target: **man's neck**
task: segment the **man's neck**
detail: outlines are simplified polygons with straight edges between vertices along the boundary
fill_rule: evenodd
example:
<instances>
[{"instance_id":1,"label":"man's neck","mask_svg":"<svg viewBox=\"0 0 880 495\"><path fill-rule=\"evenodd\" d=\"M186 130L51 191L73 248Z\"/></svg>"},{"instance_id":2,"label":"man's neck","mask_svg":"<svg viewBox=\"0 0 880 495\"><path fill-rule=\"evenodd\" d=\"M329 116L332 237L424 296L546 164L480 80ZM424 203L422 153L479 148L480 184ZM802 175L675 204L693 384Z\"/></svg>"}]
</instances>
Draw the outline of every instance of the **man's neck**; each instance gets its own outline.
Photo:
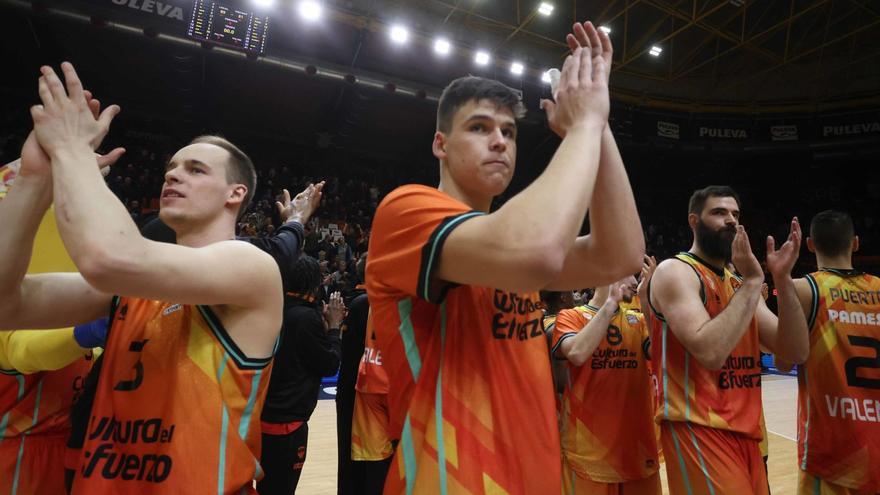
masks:
<instances>
[{"instance_id":1,"label":"man's neck","mask_svg":"<svg viewBox=\"0 0 880 495\"><path fill-rule=\"evenodd\" d=\"M235 239L235 235L234 230L231 226L225 225L221 222L216 222L198 226L188 226L177 231L177 244L188 247L199 248L222 241Z\"/></svg>"},{"instance_id":2,"label":"man's neck","mask_svg":"<svg viewBox=\"0 0 880 495\"><path fill-rule=\"evenodd\" d=\"M463 203L475 210L488 213L491 206L492 197L483 197L470 194L462 188L450 177L442 172L443 168L441 166L441 175L440 182L438 186L438 190Z\"/></svg>"},{"instance_id":3,"label":"man's neck","mask_svg":"<svg viewBox=\"0 0 880 495\"><path fill-rule=\"evenodd\" d=\"M603 286L596 289L592 298L587 304L594 307L599 308L605 303L609 295L609 290L607 286Z\"/></svg>"},{"instance_id":4,"label":"man's neck","mask_svg":"<svg viewBox=\"0 0 880 495\"><path fill-rule=\"evenodd\" d=\"M721 259L712 257L708 255L697 245L695 240L690 249L689 252L695 255L702 260L709 264L720 272L723 271L726 265L726 260Z\"/></svg>"},{"instance_id":5,"label":"man's neck","mask_svg":"<svg viewBox=\"0 0 880 495\"><path fill-rule=\"evenodd\" d=\"M816 258L818 269L828 269L849 270L853 270L851 255L835 257L829 257L823 256L816 252Z\"/></svg>"}]
</instances>

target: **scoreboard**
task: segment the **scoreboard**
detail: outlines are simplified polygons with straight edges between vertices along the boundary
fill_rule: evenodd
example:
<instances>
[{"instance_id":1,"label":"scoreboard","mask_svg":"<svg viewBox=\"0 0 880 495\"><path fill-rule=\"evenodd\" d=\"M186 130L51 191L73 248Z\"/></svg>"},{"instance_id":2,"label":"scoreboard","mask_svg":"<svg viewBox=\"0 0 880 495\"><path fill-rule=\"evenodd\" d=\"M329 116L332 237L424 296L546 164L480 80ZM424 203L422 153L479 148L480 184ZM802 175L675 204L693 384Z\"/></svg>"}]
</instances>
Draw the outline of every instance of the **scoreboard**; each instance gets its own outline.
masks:
<instances>
[{"instance_id":1,"label":"scoreboard","mask_svg":"<svg viewBox=\"0 0 880 495\"><path fill-rule=\"evenodd\" d=\"M229 1L209 0L195 0L192 17L186 34L193 39L210 42L258 54L265 52L269 20L268 16L256 14L252 11L245 10Z\"/></svg>"}]
</instances>

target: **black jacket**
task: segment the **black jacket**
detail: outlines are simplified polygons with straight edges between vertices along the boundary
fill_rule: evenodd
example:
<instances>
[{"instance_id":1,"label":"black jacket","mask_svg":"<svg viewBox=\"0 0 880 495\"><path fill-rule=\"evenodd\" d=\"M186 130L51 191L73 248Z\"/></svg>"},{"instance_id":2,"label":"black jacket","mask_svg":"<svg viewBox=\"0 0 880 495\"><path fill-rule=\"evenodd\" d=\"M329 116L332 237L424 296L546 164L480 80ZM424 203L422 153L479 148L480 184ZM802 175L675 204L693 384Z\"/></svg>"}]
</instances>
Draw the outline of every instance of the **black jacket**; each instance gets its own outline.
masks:
<instances>
[{"instance_id":1,"label":"black jacket","mask_svg":"<svg viewBox=\"0 0 880 495\"><path fill-rule=\"evenodd\" d=\"M269 387L261 419L271 423L285 423L308 420L316 406L322 377L335 374L340 364L340 329L325 330L323 318L316 305L296 298L285 297L285 306L284 327L281 334L280 344L275 356Z\"/></svg>"},{"instance_id":2,"label":"black jacket","mask_svg":"<svg viewBox=\"0 0 880 495\"><path fill-rule=\"evenodd\" d=\"M279 266L282 282L282 287L285 293L289 290L290 276L293 267L299 258L304 239L304 228L299 222L288 222L279 227L272 236L264 237L239 237L239 239L250 243L271 255Z\"/></svg>"},{"instance_id":3,"label":"black jacket","mask_svg":"<svg viewBox=\"0 0 880 495\"><path fill-rule=\"evenodd\" d=\"M337 385L337 403L353 403L356 383L358 375L359 366L363 356L365 347L365 335L369 309L369 304L366 293L361 293L350 302L348 315L345 321L346 331L342 337L341 352L341 363Z\"/></svg>"}]
</instances>

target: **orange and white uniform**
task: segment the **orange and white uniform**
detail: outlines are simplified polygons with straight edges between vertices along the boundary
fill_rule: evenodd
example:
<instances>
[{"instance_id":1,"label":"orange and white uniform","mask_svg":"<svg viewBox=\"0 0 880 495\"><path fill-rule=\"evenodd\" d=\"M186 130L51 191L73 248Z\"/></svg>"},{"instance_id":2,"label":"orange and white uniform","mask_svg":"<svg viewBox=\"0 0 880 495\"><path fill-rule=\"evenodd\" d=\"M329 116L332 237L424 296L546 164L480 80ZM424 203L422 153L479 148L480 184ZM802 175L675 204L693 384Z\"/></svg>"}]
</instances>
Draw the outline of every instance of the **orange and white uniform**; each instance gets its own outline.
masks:
<instances>
[{"instance_id":1,"label":"orange and white uniform","mask_svg":"<svg viewBox=\"0 0 880 495\"><path fill-rule=\"evenodd\" d=\"M379 461L389 458L393 453L392 441L389 431L388 400L387 396L389 387L388 377L382 365L382 354L377 342L373 326L373 318L371 310L367 318L364 355L359 365L352 424L351 459L355 461Z\"/></svg>"},{"instance_id":2,"label":"orange and white uniform","mask_svg":"<svg viewBox=\"0 0 880 495\"><path fill-rule=\"evenodd\" d=\"M93 361L91 352L80 349L73 339L71 328L52 330L21 330L0 332L0 494L53 495L65 492L63 463L67 438L70 433L69 415L71 407L83 387L83 380L90 370ZM76 268L66 252L57 230L54 212L50 207L37 230L28 273L73 272ZM18 169L18 164L0 167L0 202L13 184Z\"/></svg>"},{"instance_id":3,"label":"orange and white uniform","mask_svg":"<svg viewBox=\"0 0 880 495\"><path fill-rule=\"evenodd\" d=\"M798 367L798 461L801 474L799 494L880 494L880 278L856 271L826 269L805 276L813 294L809 320L810 336L810 353L806 362Z\"/></svg>"},{"instance_id":4,"label":"orange and white uniform","mask_svg":"<svg viewBox=\"0 0 880 495\"><path fill-rule=\"evenodd\" d=\"M571 380L563 395L564 427L562 435L563 456L565 460L564 485L568 494L615 494L619 493L660 494L658 447L654 419L654 398L652 378L648 367L650 340L644 318L640 312L618 308L608 325L605 336L589 359L580 366L569 365ZM559 312L553 334L554 355L559 355L558 348L564 340L575 336L595 317L600 309L586 305Z\"/></svg>"},{"instance_id":5,"label":"orange and white uniform","mask_svg":"<svg viewBox=\"0 0 880 495\"><path fill-rule=\"evenodd\" d=\"M250 359L243 355L210 308L133 298L116 298L104 360L86 437L73 485L73 494L114 493L138 494L155 493L254 493L251 481L263 476L259 465L261 436L260 416L271 372L271 359Z\"/></svg>"},{"instance_id":6,"label":"orange and white uniform","mask_svg":"<svg viewBox=\"0 0 880 495\"><path fill-rule=\"evenodd\" d=\"M768 491L766 474L759 445L762 438L761 423L762 419L761 373L758 329L755 317L721 369L716 371L705 368L690 354L677 338L662 315L652 307L649 314L653 346L652 357L654 369L659 378L659 402L655 420L661 424L661 442L667 465L670 494L677 495L743 493L764 494ZM726 308L742 281L727 269L719 270L690 253L681 253L674 258L690 266L701 283L700 293L704 306L710 317L714 318Z\"/></svg>"},{"instance_id":7,"label":"orange and white uniform","mask_svg":"<svg viewBox=\"0 0 880 495\"><path fill-rule=\"evenodd\" d=\"M385 493L559 494L561 490L560 446L551 373L538 293L514 293L489 287L461 286L438 280L434 275L444 243L452 229L481 214L435 188L408 184L389 193L381 203L374 218L366 274L374 326L389 384L390 432L400 440L385 486Z\"/></svg>"}]
</instances>

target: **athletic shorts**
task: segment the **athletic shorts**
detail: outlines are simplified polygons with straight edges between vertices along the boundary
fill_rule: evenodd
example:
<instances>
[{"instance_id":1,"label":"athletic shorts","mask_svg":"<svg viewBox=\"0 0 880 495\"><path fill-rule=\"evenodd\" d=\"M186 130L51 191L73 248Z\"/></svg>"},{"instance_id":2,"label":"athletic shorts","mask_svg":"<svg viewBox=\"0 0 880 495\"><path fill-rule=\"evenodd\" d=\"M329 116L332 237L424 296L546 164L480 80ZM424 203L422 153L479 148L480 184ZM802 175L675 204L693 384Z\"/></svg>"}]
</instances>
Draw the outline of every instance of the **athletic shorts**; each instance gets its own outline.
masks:
<instances>
[{"instance_id":1,"label":"athletic shorts","mask_svg":"<svg viewBox=\"0 0 880 495\"><path fill-rule=\"evenodd\" d=\"M870 493L837 485L815 476L802 470L799 470L798 489L798 495L875 495Z\"/></svg>"},{"instance_id":2,"label":"athletic shorts","mask_svg":"<svg viewBox=\"0 0 880 495\"><path fill-rule=\"evenodd\" d=\"M666 461L669 490L670 495L701 495L743 494L768 495L769 490L766 472L758 441L729 431L711 428L689 423L667 421L662 423L661 440Z\"/></svg>"},{"instance_id":3,"label":"athletic shorts","mask_svg":"<svg viewBox=\"0 0 880 495\"><path fill-rule=\"evenodd\" d=\"M66 448L67 433L62 435L29 435L4 439L0 443L0 494L14 493L32 495L56 495L66 493L64 479L64 459Z\"/></svg>"},{"instance_id":4,"label":"athletic shorts","mask_svg":"<svg viewBox=\"0 0 880 495\"><path fill-rule=\"evenodd\" d=\"M599 483L579 475L574 471L563 464L563 494L569 495L662 495L659 471L644 479L617 483Z\"/></svg>"}]
</instances>

